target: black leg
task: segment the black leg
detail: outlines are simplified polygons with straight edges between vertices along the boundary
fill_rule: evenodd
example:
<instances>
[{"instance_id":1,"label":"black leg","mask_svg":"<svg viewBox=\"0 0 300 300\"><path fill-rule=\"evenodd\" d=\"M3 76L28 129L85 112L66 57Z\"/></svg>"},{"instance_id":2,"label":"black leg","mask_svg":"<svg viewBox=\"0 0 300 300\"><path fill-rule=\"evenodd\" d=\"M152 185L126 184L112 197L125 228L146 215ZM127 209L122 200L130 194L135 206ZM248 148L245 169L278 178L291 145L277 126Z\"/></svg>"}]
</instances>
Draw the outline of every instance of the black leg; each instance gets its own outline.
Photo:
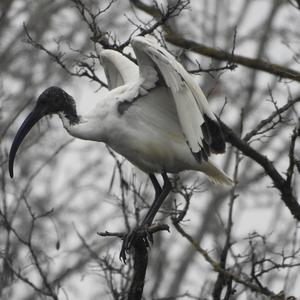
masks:
<instances>
[{"instance_id":1,"label":"black leg","mask_svg":"<svg viewBox=\"0 0 300 300\"><path fill-rule=\"evenodd\" d=\"M157 179L154 174L149 174L149 176L155 190L155 198L153 199L157 199L161 193L162 189Z\"/></svg>"},{"instance_id":2,"label":"black leg","mask_svg":"<svg viewBox=\"0 0 300 300\"><path fill-rule=\"evenodd\" d=\"M162 188L158 197L156 197L148 212L143 220L141 225L144 226L149 226L153 223L154 218L157 213L163 202L171 191L172 187L171 183L166 173L164 172L163 171L162 175L164 182L163 188ZM156 178L154 177L156 182L156 183L153 183L154 187L156 186L154 185L157 183L159 187L160 187ZM150 177L150 178L152 182L153 178L151 178L151 175L155 176L151 174ZM157 194L157 189L156 192Z\"/></svg>"},{"instance_id":3,"label":"black leg","mask_svg":"<svg viewBox=\"0 0 300 300\"><path fill-rule=\"evenodd\" d=\"M152 233L149 233L148 228L152 223L157 213L163 202L171 191L172 187L171 183L166 173L163 171L162 175L164 182L162 189L154 174L149 175L152 183L155 189L155 199L140 226L139 226L134 230L130 233L127 234L124 238L120 255L120 259L126 263L126 255L133 244L137 244L135 243L140 240L145 248L150 247L150 243L153 243Z\"/></svg>"}]
</instances>

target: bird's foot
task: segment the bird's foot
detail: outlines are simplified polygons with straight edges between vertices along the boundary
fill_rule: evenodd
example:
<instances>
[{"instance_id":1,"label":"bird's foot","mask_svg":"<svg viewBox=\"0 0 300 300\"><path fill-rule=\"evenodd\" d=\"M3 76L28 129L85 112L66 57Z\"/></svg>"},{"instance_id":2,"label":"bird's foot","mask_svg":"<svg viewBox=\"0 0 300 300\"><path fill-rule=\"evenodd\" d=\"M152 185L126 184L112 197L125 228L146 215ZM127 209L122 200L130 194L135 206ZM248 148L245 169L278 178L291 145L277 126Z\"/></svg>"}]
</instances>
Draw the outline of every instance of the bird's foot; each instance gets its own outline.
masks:
<instances>
[{"instance_id":1,"label":"bird's foot","mask_svg":"<svg viewBox=\"0 0 300 300\"><path fill-rule=\"evenodd\" d=\"M122 246L119 257L126 265L126 257L132 247L142 247L145 249L150 248L153 243L153 236L151 232L150 233L149 228L149 225L139 226L124 236Z\"/></svg>"}]
</instances>

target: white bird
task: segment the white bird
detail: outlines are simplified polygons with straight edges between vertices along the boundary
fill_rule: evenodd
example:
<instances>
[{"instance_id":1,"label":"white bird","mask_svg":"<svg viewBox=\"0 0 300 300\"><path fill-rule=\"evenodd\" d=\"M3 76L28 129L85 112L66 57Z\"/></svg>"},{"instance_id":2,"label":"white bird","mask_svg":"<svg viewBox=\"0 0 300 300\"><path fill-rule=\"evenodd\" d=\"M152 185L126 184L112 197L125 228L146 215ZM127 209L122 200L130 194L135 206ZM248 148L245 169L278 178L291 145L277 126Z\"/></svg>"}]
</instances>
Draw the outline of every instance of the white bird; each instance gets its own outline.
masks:
<instances>
[{"instance_id":1,"label":"white bird","mask_svg":"<svg viewBox=\"0 0 300 300\"><path fill-rule=\"evenodd\" d=\"M25 120L18 131L11 147L9 159L9 172L13 178L13 165L15 156L19 146L31 128L44 116L50 114L58 114L70 135L82 139L103 142L123 156L140 169L149 174L156 192L155 200L141 225L143 227L150 226L159 208L171 189L171 185L166 173L176 173L186 170L195 170L205 173L212 182L224 185L231 185L232 181L225 173L213 164L209 157L211 153L223 153L225 149L225 142L217 119L210 109L205 96L193 77L184 68L169 52L160 46L153 39L142 37L134 37L131 42L137 60L138 66L120 53L113 50L102 50L101 57L110 91L105 95L97 100L97 104L88 114L81 116L77 115L74 99L59 87L51 87L45 90L39 97L34 109ZM124 242L121 255L123 259L132 243L133 237L132 235ZM164 185L162 189L154 174L159 173L163 174Z\"/></svg>"}]
</instances>

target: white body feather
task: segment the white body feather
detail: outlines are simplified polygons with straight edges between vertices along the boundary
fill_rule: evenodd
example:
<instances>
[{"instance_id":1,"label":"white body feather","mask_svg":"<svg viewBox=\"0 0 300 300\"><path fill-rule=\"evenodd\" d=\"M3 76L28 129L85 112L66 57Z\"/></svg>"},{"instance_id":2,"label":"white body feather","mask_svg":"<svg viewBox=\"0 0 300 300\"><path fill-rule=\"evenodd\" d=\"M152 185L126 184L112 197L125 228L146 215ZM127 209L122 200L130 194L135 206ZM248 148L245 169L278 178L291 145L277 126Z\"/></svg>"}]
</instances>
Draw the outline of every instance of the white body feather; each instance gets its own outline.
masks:
<instances>
[{"instance_id":1,"label":"white body feather","mask_svg":"<svg viewBox=\"0 0 300 300\"><path fill-rule=\"evenodd\" d=\"M64 125L71 134L79 138L104 142L117 152L125 157L142 170L148 173L166 172L175 173L185 170L196 170L206 173L210 180L216 183L228 185L232 184L231 179L221 170L216 167L210 160L199 163L191 151L196 152L201 150L203 139L203 134L201 126L204 122L203 113L215 121L215 117L210 110L206 99L201 90L193 79L175 59L172 55L158 45L145 38L137 37L132 40L132 45L137 57L139 67L119 53L112 50L106 50L101 54L102 60L111 90L99 101L94 109L87 115L82 117L82 122L75 126L69 126L62 116ZM164 83L157 86L159 78L163 78Z\"/></svg>"}]
</instances>

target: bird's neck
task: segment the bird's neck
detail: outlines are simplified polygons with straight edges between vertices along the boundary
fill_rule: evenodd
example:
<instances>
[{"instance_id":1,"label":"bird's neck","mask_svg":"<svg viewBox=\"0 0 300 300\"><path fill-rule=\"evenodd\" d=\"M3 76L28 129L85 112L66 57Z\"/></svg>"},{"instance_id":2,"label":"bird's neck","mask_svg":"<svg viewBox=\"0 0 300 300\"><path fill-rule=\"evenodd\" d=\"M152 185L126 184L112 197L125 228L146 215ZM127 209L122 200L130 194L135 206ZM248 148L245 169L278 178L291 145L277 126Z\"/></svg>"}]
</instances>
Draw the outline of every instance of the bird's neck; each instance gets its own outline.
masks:
<instances>
[{"instance_id":1,"label":"bird's neck","mask_svg":"<svg viewBox=\"0 0 300 300\"><path fill-rule=\"evenodd\" d=\"M59 116L62 122L64 127L71 135L75 137L79 137L80 139L80 130L82 126L82 118L80 117L79 116L77 122L73 122L63 113L58 113Z\"/></svg>"},{"instance_id":2,"label":"bird's neck","mask_svg":"<svg viewBox=\"0 0 300 300\"><path fill-rule=\"evenodd\" d=\"M105 141L105 136L104 131L98 123L97 128L94 128L93 124L94 122L90 118L86 118L82 116L78 116L78 122L75 123L70 121L63 113L59 113L58 115L62 121L64 127L68 132L71 135L77 138L87 140L103 142Z\"/></svg>"}]
</instances>

